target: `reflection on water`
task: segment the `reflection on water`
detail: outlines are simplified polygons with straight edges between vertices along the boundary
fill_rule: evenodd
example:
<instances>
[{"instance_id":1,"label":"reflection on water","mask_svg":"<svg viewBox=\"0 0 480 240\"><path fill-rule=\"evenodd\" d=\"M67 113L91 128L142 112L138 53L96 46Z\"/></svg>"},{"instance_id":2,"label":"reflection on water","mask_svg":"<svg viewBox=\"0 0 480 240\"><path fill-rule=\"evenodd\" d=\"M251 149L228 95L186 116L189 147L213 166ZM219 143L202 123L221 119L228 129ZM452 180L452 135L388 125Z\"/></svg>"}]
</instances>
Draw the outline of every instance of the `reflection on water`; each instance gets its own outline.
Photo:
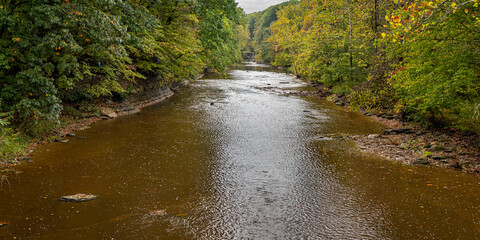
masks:
<instances>
[{"instance_id":1,"label":"reflection on water","mask_svg":"<svg viewBox=\"0 0 480 240\"><path fill-rule=\"evenodd\" d=\"M406 166L362 155L351 142L343 141L339 136L346 134L365 134L379 132L380 126L357 113L351 112L314 97L287 96L262 90L266 86L284 89L304 89L306 84L291 75L274 70L267 65L249 63L230 72L226 79L211 75L199 80L168 101L144 110L141 114L101 122L76 135L85 136L86 140L72 139L70 144L53 144L41 147L33 156L35 163L22 166L24 174L10 180L11 185L0 188L0 221L7 221L11 224L0 229L0 238L55 239L129 239L363 239L474 239L479 237L480 223L479 201L480 189L478 177L450 170L422 167ZM101 195L99 200L78 204L60 202L57 197L79 192ZM149 216L150 210L166 210L167 216Z\"/></svg>"}]
</instances>

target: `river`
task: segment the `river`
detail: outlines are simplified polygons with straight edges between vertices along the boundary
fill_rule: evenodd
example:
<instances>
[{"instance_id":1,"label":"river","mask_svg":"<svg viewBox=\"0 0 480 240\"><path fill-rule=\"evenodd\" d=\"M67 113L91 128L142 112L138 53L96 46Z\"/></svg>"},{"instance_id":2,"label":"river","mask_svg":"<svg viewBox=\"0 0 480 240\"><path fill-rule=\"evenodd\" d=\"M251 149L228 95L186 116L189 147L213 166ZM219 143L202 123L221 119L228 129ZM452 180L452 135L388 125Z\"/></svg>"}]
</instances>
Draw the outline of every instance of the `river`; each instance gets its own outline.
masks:
<instances>
[{"instance_id":1,"label":"river","mask_svg":"<svg viewBox=\"0 0 480 240\"><path fill-rule=\"evenodd\" d=\"M0 189L0 220L10 224L0 229L0 239L480 239L480 182L478 176L445 169L404 165L363 154L352 142L343 140L341 136L348 135L379 133L382 127L362 115L313 96L288 95L284 92L299 90L310 91L309 85L291 75L261 64L247 63L230 71L226 78L208 75L185 88L168 100L145 109L139 114L98 122L86 130L75 133L85 139L70 138L70 143L54 143L38 147L32 157L33 162L18 167L23 173L9 178ZM99 199L82 203L61 202L58 197L77 193L99 194ZM165 216L149 216L151 210L165 210Z\"/></svg>"}]
</instances>

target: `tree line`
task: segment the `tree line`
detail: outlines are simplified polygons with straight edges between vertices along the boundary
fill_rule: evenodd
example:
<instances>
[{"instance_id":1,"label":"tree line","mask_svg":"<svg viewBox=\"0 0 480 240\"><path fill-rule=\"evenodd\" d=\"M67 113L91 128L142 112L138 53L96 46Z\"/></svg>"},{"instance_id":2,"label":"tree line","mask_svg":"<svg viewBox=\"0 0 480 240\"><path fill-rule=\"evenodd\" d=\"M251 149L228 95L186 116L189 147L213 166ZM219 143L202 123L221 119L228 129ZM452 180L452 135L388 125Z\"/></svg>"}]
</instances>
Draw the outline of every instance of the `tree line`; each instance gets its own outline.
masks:
<instances>
[{"instance_id":1,"label":"tree line","mask_svg":"<svg viewBox=\"0 0 480 240\"><path fill-rule=\"evenodd\" d=\"M114 95L128 94L139 80L167 86L181 80L193 78L206 69L225 73L226 68L241 58L239 33L245 20L243 12L233 0L53 0L2 0L0 4L0 151L5 158L7 153L21 151L16 147L21 136L35 137L42 126L48 126L47 131L59 125L59 120L64 111L63 104L84 102Z\"/></svg>"},{"instance_id":2,"label":"tree line","mask_svg":"<svg viewBox=\"0 0 480 240\"><path fill-rule=\"evenodd\" d=\"M259 13L250 14L247 19L252 39L244 51L256 56L256 60L271 63L278 66L287 67L294 73L303 78L324 84L333 93L348 96L353 106L381 112L394 112L407 119L427 125L470 131L480 133L480 80L478 75L480 68L480 25L478 0L370 0L304 0L288 2Z\"/></svg>"}]
</instances>

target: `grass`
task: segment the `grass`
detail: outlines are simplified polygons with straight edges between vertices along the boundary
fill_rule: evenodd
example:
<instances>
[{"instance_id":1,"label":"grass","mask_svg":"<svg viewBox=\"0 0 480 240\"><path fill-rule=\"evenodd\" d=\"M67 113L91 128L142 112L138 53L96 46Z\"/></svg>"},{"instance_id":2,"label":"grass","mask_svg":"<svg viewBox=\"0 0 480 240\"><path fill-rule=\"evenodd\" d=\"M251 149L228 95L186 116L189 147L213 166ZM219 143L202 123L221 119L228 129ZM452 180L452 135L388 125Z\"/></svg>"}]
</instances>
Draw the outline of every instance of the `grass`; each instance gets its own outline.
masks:
<instances>
[{"instance_id":1,"label":"grass","mask_svg":"<svg viewBox=\"0 0 480 240\"><path fill-rule=\"evenodd\" d=\"M18 133L14 133L12 129L10 128L2 128L4 129L0 129L0 160L6 161L6 160L22 156L26 155L25 154L25 150L27 146L26 141L20 137Z\"/></svg>"}]
</instances>

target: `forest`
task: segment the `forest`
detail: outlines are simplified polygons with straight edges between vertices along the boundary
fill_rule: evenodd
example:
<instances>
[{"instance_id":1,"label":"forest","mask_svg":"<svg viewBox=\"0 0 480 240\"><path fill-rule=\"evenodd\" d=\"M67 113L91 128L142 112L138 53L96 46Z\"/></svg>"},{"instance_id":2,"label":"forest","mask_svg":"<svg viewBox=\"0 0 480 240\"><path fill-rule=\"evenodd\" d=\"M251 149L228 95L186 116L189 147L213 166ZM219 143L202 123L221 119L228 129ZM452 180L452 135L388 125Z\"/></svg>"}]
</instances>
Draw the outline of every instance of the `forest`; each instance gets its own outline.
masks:
<instances>
[{"instance_id":1,"label":"forest","mask_svg":"<svg viewBox=\"0 0 480 240\"><path fill-rule=\"evenodd\" d=\"M478 0L436 0L432 1L386 0L367 1L363 0L336 0L330 1L318 0L288 1L258 13L249 14L247 19L251 40L244 50L245 56L255 56L256 61L289 68L296 75L304 79L320 83L333 94L347 97L353 107L378 112L387 112L395 114L406 120L417 122L429 127L437 127L461 132L480 133L480 80L478 75L480 68L480 24Z\"/></svg>"},{"instance_id":2,"label":"forest","mask_svg":"<svg viewBox=\"0 0 480 240\"><path fill-rule=\"evenodd\" d=\"M95 101L114 96L127 96L139 81L145 81L160 85L169 86L186 79L192 79L205 70L224 73L228 66L241 59L239 33L242 29L245 18L244 13L233 0L123 0L2 0L0 5L0 152L3 158L9 158L22 153L26 143L29 139L47 136L53 130L64 124L63 117L74 111L93 111ZM68 108L64 104L70 104Z\"/></svg>"}]
</instances>

